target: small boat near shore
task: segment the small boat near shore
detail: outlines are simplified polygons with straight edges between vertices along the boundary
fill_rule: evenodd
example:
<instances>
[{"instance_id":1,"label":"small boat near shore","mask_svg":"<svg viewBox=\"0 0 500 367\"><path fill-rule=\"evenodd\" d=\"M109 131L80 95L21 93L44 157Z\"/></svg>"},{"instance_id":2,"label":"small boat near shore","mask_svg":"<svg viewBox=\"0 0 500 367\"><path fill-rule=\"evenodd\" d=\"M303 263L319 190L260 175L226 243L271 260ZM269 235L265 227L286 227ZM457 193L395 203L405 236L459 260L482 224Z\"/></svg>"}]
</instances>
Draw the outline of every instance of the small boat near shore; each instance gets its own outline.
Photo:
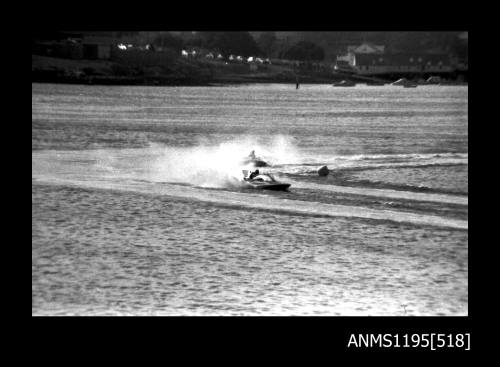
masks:
<instances>
[{"instance_id":1,"label":"small boat near shore","mask_svg":"<svg viewBox=\"0 0 500 367\"><path fill-rule=\"evenodd\" d=\"M402 86L405 88L416 88L418 84L411 81L405 78L402 78L392 83L391 84L391 85Z\"/></svg>"},{"instance_id":2,"label":"small boat near shore","mask_svg":"<svg viewBox=\"0 0 500 367\"><path fill-rule=\"evenodd\" d=\"M342 81L335 83L333 83L333 86L336 87L353 87L357 84L355 82L348 80L342 80Z\"/></svg>"}]
</instances>

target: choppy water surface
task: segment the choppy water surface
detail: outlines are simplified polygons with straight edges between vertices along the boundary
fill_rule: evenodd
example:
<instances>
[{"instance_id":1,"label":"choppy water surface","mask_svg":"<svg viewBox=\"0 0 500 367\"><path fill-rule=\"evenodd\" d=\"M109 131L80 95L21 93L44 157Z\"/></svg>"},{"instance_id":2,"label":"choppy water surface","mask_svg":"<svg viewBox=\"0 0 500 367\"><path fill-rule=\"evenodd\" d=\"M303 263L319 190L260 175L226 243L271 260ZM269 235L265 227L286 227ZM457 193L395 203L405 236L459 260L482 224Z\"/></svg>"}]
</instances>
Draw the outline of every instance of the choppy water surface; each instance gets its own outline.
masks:
<instances>
[{"instance_id":1,"label":"choppy water surface","mask_svg":"<svg viewBox=\"0 0 500 367\"><path fill-rule=\"evenodd\" d=\"M392 86L337 88L326 85L304 85L297 91L294 85L253 85L232 87L117 87L32 84L32 314L37 315L366 315L467 315L468 306L468 87L427 86L407 89ZM255 191L241 185L242 158L252 150L272 165L264 170L293 185L288 192ZM315 171L325 163L332 171L328 177L319 177Z\"/></svg>"}]
</instances>

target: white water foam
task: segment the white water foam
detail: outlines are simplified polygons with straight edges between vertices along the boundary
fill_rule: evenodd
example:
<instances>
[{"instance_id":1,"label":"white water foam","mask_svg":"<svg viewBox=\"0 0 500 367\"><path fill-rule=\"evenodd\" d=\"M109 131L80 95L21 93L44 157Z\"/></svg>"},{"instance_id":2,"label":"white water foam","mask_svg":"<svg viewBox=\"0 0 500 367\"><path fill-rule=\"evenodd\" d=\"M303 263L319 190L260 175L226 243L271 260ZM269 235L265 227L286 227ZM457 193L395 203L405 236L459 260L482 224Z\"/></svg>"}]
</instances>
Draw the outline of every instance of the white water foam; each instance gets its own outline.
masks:
<instances>
[{"instance_id":1,"label":"white water foam","mask_svg":"<svg viewBox=\"0 0 500 367\"><path fill-rule=\"evenodd\" d=\"M253 169L253 166L246 166L241 162L252 150L263 160L279 164L285 162L296 159L297 153L290 138L283 136L276 136L267 145L253 137L244 137L240 139L227 142L214 146L200 144L194 147L171 147L152 144L149 149L151 154L154 158L149 164L149 173L147 178L154 182L170 182L187 183L202 187L221 188L239 186L242 178L242 169Z\"/></svg>"}]
</instances>

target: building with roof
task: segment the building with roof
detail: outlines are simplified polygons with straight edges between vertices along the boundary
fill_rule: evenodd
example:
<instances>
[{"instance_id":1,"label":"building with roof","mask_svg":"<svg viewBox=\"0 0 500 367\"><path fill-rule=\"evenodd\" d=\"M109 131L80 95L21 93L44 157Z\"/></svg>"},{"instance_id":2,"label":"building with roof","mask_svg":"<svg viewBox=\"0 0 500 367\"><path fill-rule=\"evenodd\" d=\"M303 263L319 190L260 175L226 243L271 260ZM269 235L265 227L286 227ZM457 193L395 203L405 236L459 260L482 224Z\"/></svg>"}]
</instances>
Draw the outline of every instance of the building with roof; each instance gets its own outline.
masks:
<instances>
[{"instance_id":1,"label":"building with roof","mask_svg":"<svg viewBox=\"0 0 500 367\"><path fill-rule=\"evenodd\" d=\"M347 49L348 55L349 53L358 54L383 54L385 50L385 46L381 45L377 45L370 43L365 42L358 46L348 46Z\"/></svg>"},{"instance_id":2,"label":"building with roof","mask_svg":"<svg viewBox=\"0 0 500 367\"><path fill-rule=\"evenodd\" d=\"M351 65L359 74L368 75L396 73L445 73L454 71L450 61L449 55L445 54L400 53L396 54L355 54Z\"/></svg>"},{"instance_id":3,"label":"building with roof","mask_svg":"<svg viewBox=\"0 0 500 367\"><path fill-rule=\"evenodd\" d=\"M362 54L377 54L375 55L383 54L385 50L385 46L381 45L377 45L365 42L359 45L353 45L347 46L347 54L343 55L337 56L337 69L347 70L351 69L354 65L355 61L355 56Z\"/></svg>"},{"instance_id":4,"label":"building with roof","mask_svg":"<svg viewBox=\"0 0 500 367\"><path fill-rule=\"evenodd\" d=\"M453 71L452 63L448 54L438 53L386 53L384 45L376 45L365 42L358 46L347 46L347 55L338 56L336 61L335 70L355 73L365 75L387 74L412 73L418 74L423 73L445 73Z\"/></svg>"}]
</instances>

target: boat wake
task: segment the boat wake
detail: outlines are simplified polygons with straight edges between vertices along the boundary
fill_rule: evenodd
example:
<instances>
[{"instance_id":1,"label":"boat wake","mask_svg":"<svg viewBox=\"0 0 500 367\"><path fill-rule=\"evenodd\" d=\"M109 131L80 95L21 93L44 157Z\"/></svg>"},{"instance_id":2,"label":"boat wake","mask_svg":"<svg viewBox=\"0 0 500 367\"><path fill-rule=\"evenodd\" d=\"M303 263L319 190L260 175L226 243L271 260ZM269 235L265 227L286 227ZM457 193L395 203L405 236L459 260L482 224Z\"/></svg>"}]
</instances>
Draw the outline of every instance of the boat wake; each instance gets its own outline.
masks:
<instances>
[{"instance_id":1,"label":"boat wake","mask_svg":"<svg viewBox=\"0 0 500 367\"><path fill-rule=\"evenodd\" d=\"M422 193L410 191L404 191L387 189L365 188L334 185L315 184L310 182L306 183L298 181L291 181L294 188L312 189L320 191L325 191L375 197L393 199L400 199L418 201L441 203L445 204L468 205L468 197L460 195L453 195L430 193Z\"/></svg>"},{"instance_id":2,"label":"boat wake","mask_svg":"<svg viewBox=\"0 0 500 367\"><path fill-rule=\"evenodd\" d=\"M391 210L287 199L286 195L275 195L261 192L257 193L232 189L241 187L241 158L248 154L250 148L255 147L255 142L247 141L245 145L240 142L231 142L215 146L203 146L188 148L177 148L155 145L140 149L112 149L77 151L32 151L32 178L34 184L48 184L97 189L124 191L149 195L177 197L182 199L209 202L216 205L266 210L293 214L338 217L351 217L445 227L468 230L468 222L464 220ZM342 190L357 194L445 202L467 205L463 198L425 194L398 192L387 190L366 190L328 185L316 185L317 190ZM282 145L273 151L262 147L257 148L262 156L282 165L298 158ZM293 182L292 187L301 188L301 183Z\"/></svg>"},{"instance_id":3,"label":"boat wake","mask_svg":"<svg viewBox=\"0 0 500 367\"><path fill-rule=\"evenodd\" d=\"M302 159L286 164L287 173L294 174L307 174L316 173L318 167L325 165L332 169L357 169L411 167L442 166L451 165L463 165L468 164L468 153L431 153L429 154L390 154L368 155L334 156L320 155L312 157L302 157Z\"/></svg>"}]
</instances>

